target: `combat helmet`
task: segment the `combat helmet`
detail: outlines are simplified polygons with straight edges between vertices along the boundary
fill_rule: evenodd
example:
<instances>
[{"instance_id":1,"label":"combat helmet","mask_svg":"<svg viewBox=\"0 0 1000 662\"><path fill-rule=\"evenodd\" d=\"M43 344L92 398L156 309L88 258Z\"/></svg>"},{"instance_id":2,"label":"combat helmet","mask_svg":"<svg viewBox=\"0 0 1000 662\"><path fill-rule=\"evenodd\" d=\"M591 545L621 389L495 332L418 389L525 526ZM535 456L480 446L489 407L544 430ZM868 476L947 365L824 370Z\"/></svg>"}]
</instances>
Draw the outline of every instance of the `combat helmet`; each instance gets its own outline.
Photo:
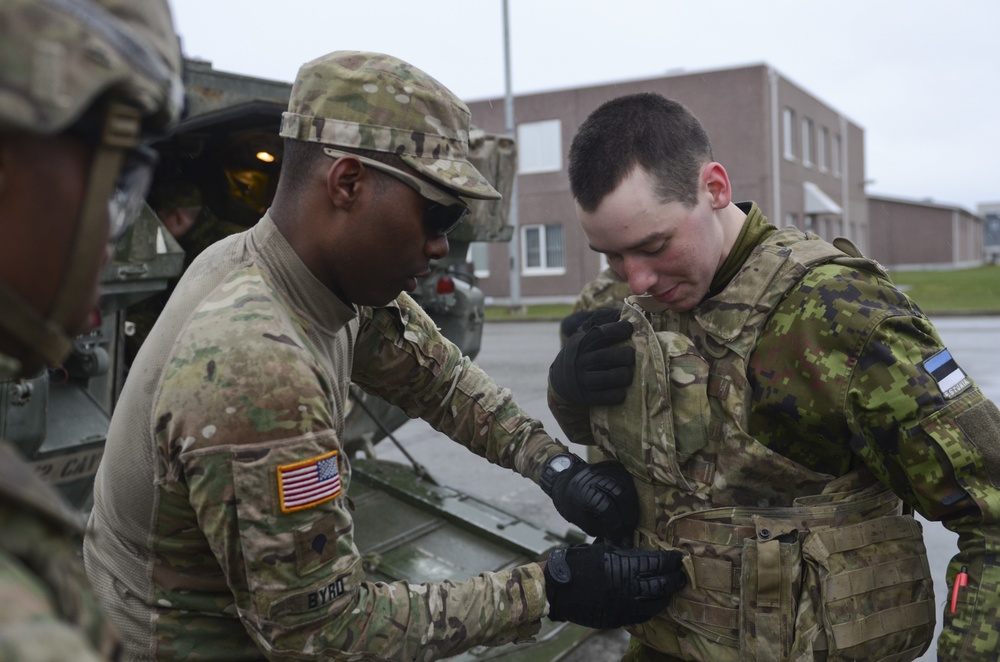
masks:
<instances>
[{"instance_id":1,"label":"combat helmet","mask_svg":"<svg viewBox=\"0 0 1000 662\"><path fill-rule=\"evenodd\" d=\"M0 134L78 135L94 146L87 191L81 205L73 250L59 291L47 319L6 287L0 286L0 320L3 330L53 364L60 362L72 346L63 329L76 303L85 295L86 275L106 248L101 241L110 218L112 237L118 236L137 214L147 190L156 154L142 143L144 137L161 133L178 120L183 106L180 47L166 0L0 0Z\"/></svg>"},{"instance_id":2,"label":"combat helmet","mask_svg":"<svg viewBox=\"0 0 1000 662\"><path fill-rule=\"evenodd\" d=\"M0 0L0 130L19 130L42 134L56 134L68 128L101 96L110 91L116 96L139 110L150 130L162 129L177 120L182 107L183 91L179 75L181 64L179 43L174 31L169 6L163 0Z\"/></svg>"}]
</instances>

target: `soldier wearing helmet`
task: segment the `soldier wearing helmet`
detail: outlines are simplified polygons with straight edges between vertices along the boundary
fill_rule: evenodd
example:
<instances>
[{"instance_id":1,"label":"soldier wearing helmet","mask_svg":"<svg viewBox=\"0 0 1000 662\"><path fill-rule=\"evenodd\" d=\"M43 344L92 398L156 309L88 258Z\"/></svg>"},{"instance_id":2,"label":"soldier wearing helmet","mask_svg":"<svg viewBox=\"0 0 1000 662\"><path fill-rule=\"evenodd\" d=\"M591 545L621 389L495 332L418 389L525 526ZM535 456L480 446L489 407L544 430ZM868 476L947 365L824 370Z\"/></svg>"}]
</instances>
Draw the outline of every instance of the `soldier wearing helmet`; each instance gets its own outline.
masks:
<instances>
[{"instance_id":1,"label":"soldier wearing helmet","mask_svg":"<svg viewBox=\"0 0 1000 662\"><path fill-rule=\"evenodd\" d=\"M129 223L144 195L154 161L141 143L144 133L161 131L177 119L181 107L180 52L167 3L158 0L129 3L89 0L0 0L0 237L0 379L32 378L48 365L59 364L70 351L72 336L86 329L96 304L98 275L109 254L109 243ZM118 648L116 632L90 592L77 555L81 525L56 493L33 477L11 446L0 442L0 596L0 650L4 659L61 659L88 660L114 657Z\"/></svg>"},{"instance_id":2,"label":"soldier wearing helmet","mask_svg":"<svg viewBox=\"0 0 1000 662\"><path fill-rule=\"evenodd\" d=\"M499 195L468 160L469 110L452 93L424 72L387 54L339 51L306 63L299 71L281 127L285 154L274 203L253 228L215 243L189 266L135 360L110 427L105 457L97 477L92 521L95 544L85 543L87 572L119 627L132 634L126 644L130 659L173 659L195 650L202 659L435 659L480 646L528 639L539 629L542 616L605 628L642 621L663 608L683 579L677 553L621 549L605 544L560 548L545 565L533 563L457 582L368 582L355 541L350 466L340 443L351 382L427 422L478 454L540 483L581 529L618 542L632 533L627 517L636 495L620 464L590 467L554 440L496 384L446 339L409 295L434 259L448 253L447 234L468 211L464 198L496 199Z\"/></svg>"}]
</instances>

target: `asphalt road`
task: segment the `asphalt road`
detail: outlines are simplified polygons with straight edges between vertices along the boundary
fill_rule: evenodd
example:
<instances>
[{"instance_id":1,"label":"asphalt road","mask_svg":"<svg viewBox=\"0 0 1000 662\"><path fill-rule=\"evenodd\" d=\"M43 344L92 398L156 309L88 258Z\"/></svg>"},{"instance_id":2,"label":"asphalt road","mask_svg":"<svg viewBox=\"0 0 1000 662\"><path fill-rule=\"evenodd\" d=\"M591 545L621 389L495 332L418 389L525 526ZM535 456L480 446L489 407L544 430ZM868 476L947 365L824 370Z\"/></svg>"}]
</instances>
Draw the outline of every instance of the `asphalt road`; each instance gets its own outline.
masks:
<instances>
[{"instance_id":1,"label":"asphalt road","mask_svg":"<svg viewBox=\"0 0 1000 662\"><path fill-rule=\"evenodd\" d=\"M489 464L449 440L422 421L407 422L395 434L419 463L423 465L442 483L483 498L549 531L564 533L571 527L559 515L541 490L531 482L510 471ZM546 405L547 369L559 348L558 325L553 322L491 322L486 325L478 363L501 384L511 389L521 406L541 420L550 433L559 438L561 433ZM1000 402L1000 353L995 350L1000 335L1000 317L943 317L934 319L935 325L956 360L994 402ZM956 551L956 536L936 523L923 521L931 568L934 574L936 603L943 607L947 598L944 577L947 562ZM619 659L628 637L619 631L594 637L563 660L571 662ZM377 447L378 457L400 461L406 459L387 440ZM936 660L933 647L920 660ZM585 455L584 447L574 446L577 453Z\"/></svg>"}]
</instances>

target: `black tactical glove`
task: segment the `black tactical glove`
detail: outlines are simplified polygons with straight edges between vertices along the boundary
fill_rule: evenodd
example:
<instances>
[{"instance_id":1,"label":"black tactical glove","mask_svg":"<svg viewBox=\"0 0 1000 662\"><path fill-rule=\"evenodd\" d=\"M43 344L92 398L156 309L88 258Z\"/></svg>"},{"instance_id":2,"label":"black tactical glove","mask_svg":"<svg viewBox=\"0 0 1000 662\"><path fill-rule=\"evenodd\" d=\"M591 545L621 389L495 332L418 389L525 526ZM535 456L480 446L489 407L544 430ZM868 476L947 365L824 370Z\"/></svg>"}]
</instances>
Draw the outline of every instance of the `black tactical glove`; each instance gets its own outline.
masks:
<instances>
[{"instance_id":1,"label":"black tactical glove","mask_svg":"<svg viewBox=\"0 0 1000 662\"><path fill-rule=\"evenodd\" d=\"M549 380L554 391L562 398L575 405L608 405L619 404L624 401L626 387L632 382L635 359L635 349L629 346L612 346L631 338L633 325L626 321L618 321L619 313L618 309L599 309L570 336L550 367Z\"/></svg>"},{"instance_id":2,"label":"black tactical glove","mask_svg":"<svg viewBox=\"0 0 1000 662\"><path fill-rule=\"evenodd\" d=\"M624 546L631 546L632 534L638 523L638 498L632 477L621 463L613 460L591 464L572 454L561 454L550 459L543 471L540 483L543 491L550 496L558 512L568 521L579 527L588 534Z\"/></svg>"},{"instance_id":3,"label":"black tactical glove","mask_svg":"<svg viewBox=\"0 0 1000 662\"><path fill-rule=\"evenodd\" d=\"M681 569L682 555L679 551L648 551L633 549L620 549L604 543L556 549L551 553L545 566L546 594L550 607L549 618L556 621L565 620L596 629L610 629L644 622L666 608L672 596L685 585L686 579Z\"/></svg>"}]
</instances>

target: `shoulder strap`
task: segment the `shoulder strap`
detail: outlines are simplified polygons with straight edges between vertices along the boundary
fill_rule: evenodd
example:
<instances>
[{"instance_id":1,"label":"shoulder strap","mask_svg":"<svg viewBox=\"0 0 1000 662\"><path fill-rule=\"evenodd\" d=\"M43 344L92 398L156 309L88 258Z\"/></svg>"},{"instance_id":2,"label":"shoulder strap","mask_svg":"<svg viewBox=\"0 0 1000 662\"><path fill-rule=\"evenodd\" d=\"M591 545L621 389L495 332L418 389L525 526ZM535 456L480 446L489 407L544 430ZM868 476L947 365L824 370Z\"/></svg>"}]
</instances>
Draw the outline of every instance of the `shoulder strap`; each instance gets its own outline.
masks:
<instances>
[{"instance_id":1,"label":"shoulder strap","mask_svg":"<svg viewBox=\"0 0 1000 662\"><path fill-rule=\"evenodd\" d=\"M761 328L775 307L789 290L812 268L819 264L846 257L844 252L814 234L801 231L793 227L786 227L772 234L754 249L744 265L723 292L700 305L694 314L700 325L718 341L739 352L755 343L756 333L748 334L749 327Z\"/></svg>"}]
</instances>

